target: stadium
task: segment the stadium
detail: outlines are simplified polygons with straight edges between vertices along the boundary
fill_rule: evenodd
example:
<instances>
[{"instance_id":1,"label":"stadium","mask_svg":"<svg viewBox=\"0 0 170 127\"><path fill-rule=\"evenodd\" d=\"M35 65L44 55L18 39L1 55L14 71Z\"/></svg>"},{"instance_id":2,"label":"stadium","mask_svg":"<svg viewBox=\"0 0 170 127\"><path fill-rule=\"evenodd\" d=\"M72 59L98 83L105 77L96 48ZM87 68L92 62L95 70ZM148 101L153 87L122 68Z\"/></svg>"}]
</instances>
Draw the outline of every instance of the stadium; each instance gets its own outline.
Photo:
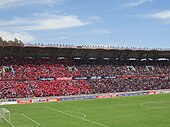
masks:
<instances>
[{"instance_id":1,"label":"stadium","mask_svg":"<svg viewBox=\"0 0 170 127\"><path fill-rule=\"evenodd\" d=\"M170 127L170 24L170 0L70 0L0 0L0 127Z\"/></svg>"},{"instance_id":2,"label":"stadium","mask_svg":"<svg viewBox=\"0 0 170 127\"><path fill-rule=\"evenodd\" d=\"M1 101L1 127L28 127L46 127L54 126L67 127L85 127L89 126L93 127L134 126L140 127L145 126L151 126L163 127L169 126L169 113L170 103L169 98L170 94L170 66L169 68L170 51L162 49L149 49L121 48L98 46L92 46L54 45L0 45L1 57L1 74L0 85L1 91L0 95Z\"/></svg>"}]
</instances>

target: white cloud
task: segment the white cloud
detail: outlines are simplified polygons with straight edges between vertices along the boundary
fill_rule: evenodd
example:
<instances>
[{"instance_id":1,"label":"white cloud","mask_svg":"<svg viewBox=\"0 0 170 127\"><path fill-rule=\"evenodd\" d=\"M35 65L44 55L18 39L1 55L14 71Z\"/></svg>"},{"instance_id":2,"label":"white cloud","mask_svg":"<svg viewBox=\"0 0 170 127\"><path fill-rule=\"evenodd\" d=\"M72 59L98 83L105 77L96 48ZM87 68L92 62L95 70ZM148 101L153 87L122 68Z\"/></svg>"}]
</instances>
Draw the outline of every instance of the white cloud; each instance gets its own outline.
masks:
<instances>
[{"instance_id":1,"label":"white cloud","mask_svg":"<svg viewBox=\"0 0 170 127\"><path fill-rule=\"evenodd\" d=\"M37 25L36 25L32 27L28 28L28 30L45 30L60 29L74 27L84 26L88 24L88 23L82 21L75 16L55 16L57 17L46 19L42 19L33 21L35 22L35 25L37 22Z\"/></svg>"},{"instance_id":2,"label":"white cloud","mask_svg":"<svg viewBox=\"0 0 170 127\"><path fill-rule=\"evenodd\" d=\"M16 31L14 30L27 31L45 30L55 30L67 28L76 27L84 26L89 24L89 22L87 22L83 21L76 16L70 15L65 16L61 15L44 14L47 16L38 17L28 18L15 18L11 20L0 20L0 28L3 29L7 30L11 30Z\"/></svg>"},{"instance_id":3,"label":"white cloud","mask_svg":"<svg viewBox=\"0 0 170 127\"><path fill-rule=\"evenodd\" d=\"M82 21L79 17L72 15L64 15L46 14L42 13L44 14L34 14L33 17L29 18L19 18L21 17L14 18L10 20L0 20L0 36L4 37L5 39L10 40L16 37L16 38L20 39L24 42L31 42L35 40L35 39L29 32L33 31L52 30L66 29L67 28L79 27L87 25L91 23L91 21ZM61 40L66 39L66 37L62 38L60 38Z\"/></svg>"},{"instance_id":4,"label":"white cloud","mask_svg":"<svg viewBox=\"0 0 170 127\"><path fill-rule=\"evenodd\" d=\"M50 5L50 6L56 3L62 3L60 2L64 0L0 0L0 9L2 9L14 7L26 5L30 4L28 5L36 5L34 4L40 5L41 4Z\"/></svg>"},{"instance_id":5,"label":"white cloud","mask_svg":"<svg viewBox=\"0 0 170 127\"><path fill-rule=\"evenodd\" d=\"M153 2L155 0L135 0L137 1L127 3L122 6L122 8L130 8L137 7L150 2Z\"/></svg>"},{"instance_id":6,"label":"white cloud","mask_svg":"<svg viewBox=\"0 0 170 127\"><path fill-rule=\"evenodd\" d=\"M170 10L165 10L163 11L157 12L155 13L142 15L141 17L148 18L152 19L159 20L166 24L170 24Z\"/></svg>"},{"instance_id":7,"label":"white cloud","mask_svg":"<svg viewBox=\"0 0 170 127\"><path fill-rule=\"evenodd\" d=\"M151 14L146 15L146 17L154 18L159 19L164 19L162 20L170 19L170 10L166 10L164 11L163 11Z\"/></svg>"},{"instance_id":8,"label":"white cloud","mask_svg":"<svg viewBox=\"0 0 170 127\"><path fill-rule=\"evenodd\" d=\"M2 36L4 40L14 40L14 38L16 38L23 41L24 42L33 42L35 39L33 36L28 33L24 32L18 32L20 33L14 32L2 31L1 29L0 34L0 36Z\"/></svg>"},{"instance_id":9,"label":"white cloud","mask_svg":"<svg viewBox=\"0 0 170 127\"><path fill-rule=\"evenodd\" d=\"M0 0L0 9L8 8L13 6L17 6L21 4L22 2L22 0Z\"/></svg>"},{"instance_id":10,"label":"white cloud","mask_svg":"<svg viewBox=\"0 0 170 127\"><path fill-rule=\"evenodd\" d=\"M100 16L91 16L87 18L93 22L97 22L102 20Z\"/></svg>"}]
</instances>

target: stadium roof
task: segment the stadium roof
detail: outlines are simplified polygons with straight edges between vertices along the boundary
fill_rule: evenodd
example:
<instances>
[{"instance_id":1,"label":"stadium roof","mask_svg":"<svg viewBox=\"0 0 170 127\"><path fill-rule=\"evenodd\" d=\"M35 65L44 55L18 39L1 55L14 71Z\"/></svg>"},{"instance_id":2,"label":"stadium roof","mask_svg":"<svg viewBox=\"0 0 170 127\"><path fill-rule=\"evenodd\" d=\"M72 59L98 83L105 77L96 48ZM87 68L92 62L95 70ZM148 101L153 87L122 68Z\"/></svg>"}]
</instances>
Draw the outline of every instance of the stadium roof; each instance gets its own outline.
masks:
<instances>
[{"instance_id":1,"label":"stadium roof","mask_svg":"<svg viewBox=\"0 0 170 127\"><path fill-rule=\"evenodd\" d=\"M18 46L5 46L1 45L0 48L0 57L31 57L36 58L49 57L53 57L76 58L80 58L87 59L91 58L100 59L109 59L114 60L118 59L122 60L135 59L151 59L155 60L160 59L166 59L170 60L170 50L168 49L152 49L132 48L126 48L114 47L94 46L84 46L56 45L45 45L47 46L41 45L32 45L28 44L30 45Z\"/></svg>"}]
</instances>

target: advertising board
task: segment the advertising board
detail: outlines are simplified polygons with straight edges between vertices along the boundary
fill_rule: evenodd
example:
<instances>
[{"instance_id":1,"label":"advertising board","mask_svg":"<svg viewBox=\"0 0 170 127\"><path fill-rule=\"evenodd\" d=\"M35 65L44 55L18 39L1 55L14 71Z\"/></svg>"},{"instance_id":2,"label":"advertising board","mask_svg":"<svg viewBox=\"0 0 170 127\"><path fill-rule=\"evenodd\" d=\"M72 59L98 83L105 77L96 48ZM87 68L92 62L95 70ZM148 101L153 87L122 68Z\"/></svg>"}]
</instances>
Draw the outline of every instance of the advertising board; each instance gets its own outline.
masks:
<instances>
[{"instance_id":1,"label":"advertising board","mask_svg":"<svg viewBox=\"0 0 170 127\"><path fill-rule=\"evenodd\" d=\"M60 101L60 98L48 98L47 97L46 102L53 102Z\"/></svg>"},{"instance_id":2,"label":"advertising board","mask_svg":"<svg viewBox=\"0 0 170 127\"><path fill-rule=\"evenodd\" d=\"M32 103L32 100L17 100L17 103L20 104L25 104Z\"/></svg>"}]
</instances>

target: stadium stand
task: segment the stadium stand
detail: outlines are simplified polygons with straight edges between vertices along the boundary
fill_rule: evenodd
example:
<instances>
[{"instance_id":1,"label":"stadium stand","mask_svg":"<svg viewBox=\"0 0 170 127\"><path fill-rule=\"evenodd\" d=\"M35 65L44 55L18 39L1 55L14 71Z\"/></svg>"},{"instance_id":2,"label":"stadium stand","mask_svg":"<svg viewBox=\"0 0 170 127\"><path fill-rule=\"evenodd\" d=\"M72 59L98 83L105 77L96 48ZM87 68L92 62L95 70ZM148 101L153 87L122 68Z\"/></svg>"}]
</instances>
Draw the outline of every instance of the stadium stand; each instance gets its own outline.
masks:
<instances>
[{"instance_id":1,"label":"stadium stand","mask_svg":"<svg viewBox=\"0 0 170 127\"><path fill-rule=\"evenodd\" d=\"M149 50L151 51L143 50L115 49L110 49L99 48L95 49L79 47L57 47L15 46L0 46L1 53L0 66L0 98L29 98L34 97L57 96L77 95L84 94L109 93L118 92L140 91L145 90L170 89L170 68L169 64L170 52L169 50L164 51L156 50ZM167 58L160 61L159 58ZM135 58L135 60L130 60L130 58Z\"/></svg>"}]
</instances>

